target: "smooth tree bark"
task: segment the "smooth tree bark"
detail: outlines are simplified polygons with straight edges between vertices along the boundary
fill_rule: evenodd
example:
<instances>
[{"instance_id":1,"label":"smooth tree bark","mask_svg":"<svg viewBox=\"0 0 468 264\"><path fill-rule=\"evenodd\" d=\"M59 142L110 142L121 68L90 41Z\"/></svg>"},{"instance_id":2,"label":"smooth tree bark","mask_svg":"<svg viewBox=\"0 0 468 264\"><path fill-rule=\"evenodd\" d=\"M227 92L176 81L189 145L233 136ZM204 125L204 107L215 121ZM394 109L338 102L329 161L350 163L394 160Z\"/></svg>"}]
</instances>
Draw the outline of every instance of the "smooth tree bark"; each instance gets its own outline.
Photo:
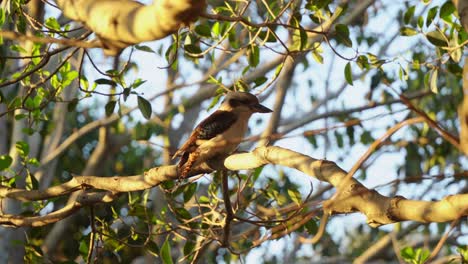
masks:
<instances>
[{"instance_id":1,"label":"smooth tree bark","mask_svg":"<svg viewBox=\"0 0 468 264\"><path fill-rule=\"evenodd\" d=\"M82 23L91 30L98 36L102 43L105 53L109 55L117 55L125 47L143 42L161 39L175 32L181 27L186 26L197 19L200 14L204 11L206 4L204 0L167 0L155 1L151 4L145 5L135 1L127 0L57 0L57 5L62 10L63 14L71 19Z\"/></svg>"},{"instance_id":2,"label":"smooth tree bark","mask_svg":"<svg viewBox=\"0 0 468 264\"><path fill-rule=\"evenodd\" d=\"M439 201L428 201L408 200L401 196L387 197L374 190L370 190L357 180L349 177L347 172L337 166L334 162L313 158L285 148L271 146L269 147L260 147L251 152L231 155L224 160L218 160L202 164L191 171L188 175L192 177L201 173L209 173L215 169L224 167L230 170L237 170L254 169L269 164L279 165L295 169L302 172L306 175L331 184L337 189L336 195L323 204L325 213L332 215L359 212L366 215L368 224L373 227L410 220L423 223L452 221L468 215L468 194L458 194L447 196ZM29 217L5 214L0 216L0 224L19 227L24 226L41 226L56 222L72 214L84 206L96 203L107 203L112 201L121 193L143 190L157 186L165 181L177 180L179 176L179 169L176 164L152 168L142 175L120 177L77 176L65 183L42 190L36 190L28 191L23 189L0 187L0 196L23 201L30 201L41 200L66 195L85 188L88 190L81 193L74 203L48 215ZM107 192L95 192L102 189Z\"/></svg>"}]
</instances>

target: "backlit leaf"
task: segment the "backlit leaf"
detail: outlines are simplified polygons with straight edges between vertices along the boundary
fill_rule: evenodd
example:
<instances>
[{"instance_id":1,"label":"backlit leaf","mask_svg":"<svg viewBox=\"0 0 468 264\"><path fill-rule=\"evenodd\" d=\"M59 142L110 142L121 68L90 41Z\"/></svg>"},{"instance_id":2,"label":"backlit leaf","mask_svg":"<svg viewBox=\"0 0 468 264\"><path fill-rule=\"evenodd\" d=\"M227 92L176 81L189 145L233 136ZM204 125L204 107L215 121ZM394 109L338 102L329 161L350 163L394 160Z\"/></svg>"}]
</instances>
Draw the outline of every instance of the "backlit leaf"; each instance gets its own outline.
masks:
<instances>
[{"instance_id":1,"label":"backlit leaf","mask_svg":"<svg viewBox=\"0 0 468 264\"><path fill-rule=\"evenodd\" d=\"M345 67L344 74L345 72L345 78L348 84L353 85L353 80L351 68L350 62L348 62Z\"/></svg>"},{"instance_id":2,"label":"backlit leaf","mask_svg":"<svg viewBox=\"0 0 468 264\"><path fill-rule=\"evenodd\" d=\"M144 98L140 96L138 96L138 106L141 112L146 119L150 119L152 112L152 107L150 103Z\"/></svg>"}]
</instances>

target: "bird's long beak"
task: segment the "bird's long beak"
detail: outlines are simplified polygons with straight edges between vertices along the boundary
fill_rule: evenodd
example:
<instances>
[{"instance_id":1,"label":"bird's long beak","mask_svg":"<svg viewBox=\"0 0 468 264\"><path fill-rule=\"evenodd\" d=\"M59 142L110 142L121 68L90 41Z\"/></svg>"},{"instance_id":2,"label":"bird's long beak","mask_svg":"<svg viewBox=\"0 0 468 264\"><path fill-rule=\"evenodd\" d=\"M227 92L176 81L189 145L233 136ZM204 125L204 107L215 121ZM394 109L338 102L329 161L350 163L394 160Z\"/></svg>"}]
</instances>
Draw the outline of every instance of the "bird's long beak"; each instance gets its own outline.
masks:
<instances>
[{"instance_id":1,"label":"bird's long beak","mask_svg":"<svg viewBox=\"0 0 468 264\"><path fill-rule=\"evenodd\" d=\"M260 104L255 104L257 105L252 106L252 110L255 112L262 113L269 113L273 112L272 110Z\"/></svg>"}]
</instances>

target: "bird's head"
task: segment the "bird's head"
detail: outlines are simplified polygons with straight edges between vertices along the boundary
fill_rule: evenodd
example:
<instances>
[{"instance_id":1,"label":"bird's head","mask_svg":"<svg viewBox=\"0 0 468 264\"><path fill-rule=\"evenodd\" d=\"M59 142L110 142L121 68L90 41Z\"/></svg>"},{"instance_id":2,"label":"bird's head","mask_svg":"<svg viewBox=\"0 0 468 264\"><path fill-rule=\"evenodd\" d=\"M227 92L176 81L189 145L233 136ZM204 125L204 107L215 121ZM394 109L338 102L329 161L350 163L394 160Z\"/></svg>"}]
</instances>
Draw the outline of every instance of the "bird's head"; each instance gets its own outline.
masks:
<instances>
[{"instance_id":1,"label":"bird's head","mask_svg":"<svg viewBox=\"0 0 468 264\"><path fill-rule=\"evenodd\" d=\"M247 113L251 114L256 113L269 113L274 111L260 104L258 98L254 95L247 92L229 92L226 96L224 100L219 109L220 110L236 112L241 113Z\"/></svg>"}]
</instances>

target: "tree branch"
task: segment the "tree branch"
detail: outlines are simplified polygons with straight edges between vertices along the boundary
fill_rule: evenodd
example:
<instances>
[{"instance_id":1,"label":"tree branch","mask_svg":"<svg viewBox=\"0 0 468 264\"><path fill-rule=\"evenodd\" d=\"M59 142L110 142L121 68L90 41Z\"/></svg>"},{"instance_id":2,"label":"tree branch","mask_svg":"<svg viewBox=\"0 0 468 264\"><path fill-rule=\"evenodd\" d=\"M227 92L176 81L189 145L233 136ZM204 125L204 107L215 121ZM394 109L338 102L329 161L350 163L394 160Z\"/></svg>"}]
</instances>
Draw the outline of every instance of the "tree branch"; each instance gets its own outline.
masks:
<instances>
[{"instance_id":1,"label":"tree branch","mask_svg":"<svg viewBox=\"0 0 468 264\"><path fill-rule=\"evenodd\" d=\"M204 0L187 0L175 1L167 0L155 1L151 4L145 5L135 1L123 0L106 0L102 1L88 0L56 0L58 7L62 10L64 15L71 19L82 23L98 35L104 47L105 54L110 55L117 55L120 51L128 46L142 42L161 39L175 32L181 27L187 25L196 20L201 12L204 11L206 4Z\"/></svg>"},{"instance_id":2,"label":"tree branch","mask_svg":"<svg viewBox=\"0 0 468 264\"><path fill-rule=\"evenodd\" d=\"M271 146L257 148L253 152L231 155L224 160L224 165L227 169L234 170L253 169L268 164L279 165L296 169L310 176L331 184L336 188L340 188L340 195L326 210L331 214L342 214L356 212L361 212L367 216L367 223L372 227L408 220L425 223L434 222L448 222L468 215L468 194L449 195L440 201L427 201L409 200L399 196L393 198L384 196L373 190L369 190L354 178L347 178L348 173L331 161L316 159L285 148ZM68 182L42 191L0 187L0 196L24 201L39 200L55 197L76 191L81 188L105 190L109 192L102 196L109 200L87 198L47 215L39 217L28 217L5 215L0 215L0 224L19 226L24 225L34 226L46 224L59 220L75 212L80 205L111 201L107 195L111 193L115 195L119 193L149 189L165 181L178 179L178 169L175 165L152 168L142 175L119 177L77 176ZM223 159L199 165L190 172L189 176L193 176L203 173L207 173L219 168Z\"/></svg>"},{"instance_id":3,"label":"tree branch","mask_svg":"<svg viewBox=\"0 0 468 264\"><path fill-rule=\"evenodd\" d=\"M54 223L67 217L78 211L82 207L87 205L99 203L108 203L113 201L118 195L108 192L90 193L86 193L86 192L79 195L75 203L71 203L60 209L56 211L46 215L42 216L30 216L32 217L13 215L0 215L0 225L15 227L26 226L31 226L38 227Z\"/></svg>"},{"instance_id":4,"label":"tree branch","mask_svg":"<svg viewBox=\"0 0 468 264\"><path fill-rule=\"evenodd\" d=\"M333 162L324 160L318 160L291 150L277 147L260 147L250 153L236 154L231 156L226 159L224 165L230 170L251 169L268 164L280 165L296 169L319 180L328 182L336 188L340 187L342 194L339 198L338 202L333 203L329 209L331 214L337 214L350 213L359 211L367 216L367 222L370 226L375 227L396 222L408 220L416 221L425 223L432 222L444 222L451 221L460 217L468 215L468 194L461 194L448 196L440 201L433 201L429 202L423 201L409 200L399 196L392 198L384 196L373 190L368 189L355 179L351 177L348 181L342 182L346 177L347 173Z\"/></svg>"}]
</instances>

